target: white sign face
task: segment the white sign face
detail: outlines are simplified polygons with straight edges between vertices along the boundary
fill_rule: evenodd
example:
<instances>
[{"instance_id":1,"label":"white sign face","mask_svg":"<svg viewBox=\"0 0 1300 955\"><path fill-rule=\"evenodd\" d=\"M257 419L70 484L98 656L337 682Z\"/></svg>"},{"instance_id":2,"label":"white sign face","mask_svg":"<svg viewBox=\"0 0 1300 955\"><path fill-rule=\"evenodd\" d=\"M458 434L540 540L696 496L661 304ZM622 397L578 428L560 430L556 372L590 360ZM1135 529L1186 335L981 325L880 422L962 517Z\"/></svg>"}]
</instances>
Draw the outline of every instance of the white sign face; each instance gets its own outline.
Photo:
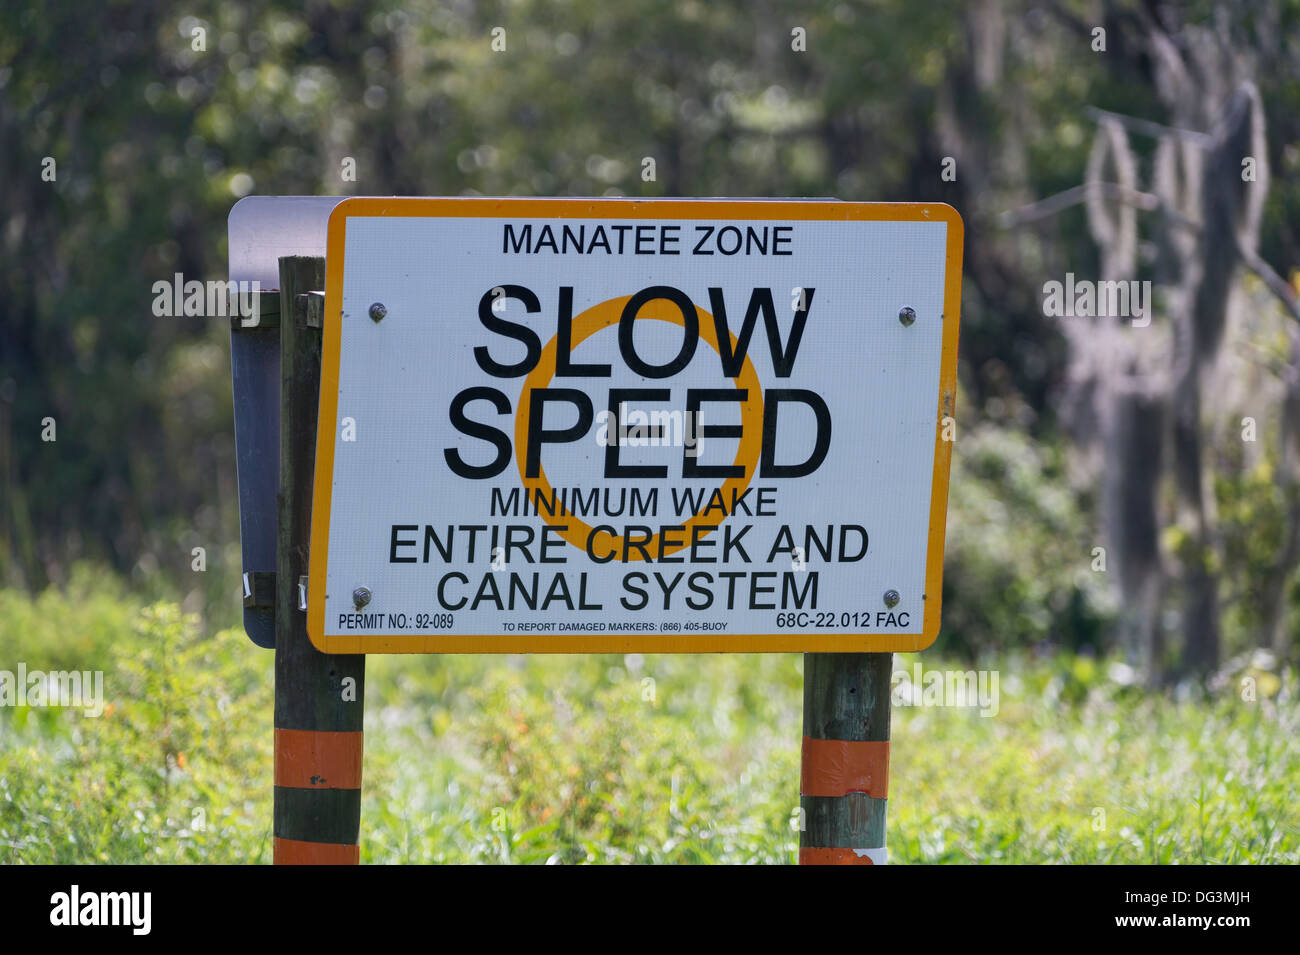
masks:
<instances>
[{"instance_id":1,"label":"white sign face","mask_svg":"<svg viewBox=\"0 0 1300 955\"><path fill-rule=\"evenodd\" d=\"M903 651L928 647L938 632L957 349L962 225L955 211L943 204L867 204L826 201L368 198L343 200L331 214L307 626L314 645L327 652L476 652Z\"/></svg>"}]
</instances>

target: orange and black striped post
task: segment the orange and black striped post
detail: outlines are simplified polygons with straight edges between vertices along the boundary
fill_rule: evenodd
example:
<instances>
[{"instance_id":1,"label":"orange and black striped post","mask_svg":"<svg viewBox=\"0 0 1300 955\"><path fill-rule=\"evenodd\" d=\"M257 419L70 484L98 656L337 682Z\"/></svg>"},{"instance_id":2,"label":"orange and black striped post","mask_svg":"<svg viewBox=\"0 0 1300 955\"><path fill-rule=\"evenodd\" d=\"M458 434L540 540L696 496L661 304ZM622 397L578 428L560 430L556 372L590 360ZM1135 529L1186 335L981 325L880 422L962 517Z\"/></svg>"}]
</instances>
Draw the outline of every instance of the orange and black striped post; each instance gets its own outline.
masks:
<instances>
[{"instance_id":1,"label":"orange and black striped post","mask_svg":"<svg viewBox=\"0 0 1300 955\"><path fill-rule=\"evenodd\" d=\"M804 708L800 791L802 815L799 863L807 865L886 863L886 816L889 763L891 653L805 653L804 658Z\"/></svg>"},{"instance_id":2,"label":"orange and black striped post","mask_svg":"<svg viewBox=\"0 0 1300 955\"><path fill-rule=\"evenodd\" d=\"M321 362L321 331L318 310L308 309L305 293L324 289L324 258L295 256L280 258L281 332L280 442L280 482L277 549L274 734L274 860L276 864L358 864L365 659L363 655L325 655L310 644L298 583L307 573Z\"/></svg>"}]
</instances>

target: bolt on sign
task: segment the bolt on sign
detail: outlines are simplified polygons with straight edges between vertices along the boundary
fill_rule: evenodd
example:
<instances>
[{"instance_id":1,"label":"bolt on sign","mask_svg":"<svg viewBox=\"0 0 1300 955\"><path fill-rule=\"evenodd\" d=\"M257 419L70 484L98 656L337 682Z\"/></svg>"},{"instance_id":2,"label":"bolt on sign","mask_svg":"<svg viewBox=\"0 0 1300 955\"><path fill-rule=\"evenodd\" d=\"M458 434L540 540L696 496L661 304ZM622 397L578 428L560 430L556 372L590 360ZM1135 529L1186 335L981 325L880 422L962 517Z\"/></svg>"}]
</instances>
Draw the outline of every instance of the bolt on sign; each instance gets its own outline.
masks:
<instances>
[{"instance_id":1,"label":"bolt on sign","mask_svg":"<svg viewBox=\"0 0 1300 955\"><path fill-rule=\"evenodd\" d=\"M340 202L329 217L324 338L308 593L308 635L325 652L472 652L911 651L927 647L937 635L957 358L962 222L948 205L789 200L355 199Z\"/></svg>"}]
</instances>

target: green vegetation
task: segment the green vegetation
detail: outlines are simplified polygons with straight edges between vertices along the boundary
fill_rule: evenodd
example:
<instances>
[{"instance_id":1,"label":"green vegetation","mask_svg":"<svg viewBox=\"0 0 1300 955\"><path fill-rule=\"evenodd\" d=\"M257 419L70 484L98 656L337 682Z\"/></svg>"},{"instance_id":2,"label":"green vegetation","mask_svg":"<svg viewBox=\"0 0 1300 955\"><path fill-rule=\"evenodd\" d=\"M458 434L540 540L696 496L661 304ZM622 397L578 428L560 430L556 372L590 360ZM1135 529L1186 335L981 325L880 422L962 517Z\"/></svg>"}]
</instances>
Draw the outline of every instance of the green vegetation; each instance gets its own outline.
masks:
<instances>
[{"instance_id":1,"label":"green vegetation","mask_svg":"<svg viewBox=\"0 0 1300 955\"><path fill-rule=\"evenodd\" d=\"M796 856L802 658L795 655L664 656L378 657L368 663L362 854L366 862L553 862L788 863ZM1000 711L986 719L976 709L895 706L889 846L893 862L1300 862L1300 823L1294 805L1293 779L1300 778L1300 721L1295 674L1254 669L1225 676L1215 691L1182 699L1139 691L1124 667L1078 656L1000 662ZM0 863L270 862L272 653L254 648L237 629L206 636L171 603L143 606L83 572L68 590L35 598L0 590L0 660L34 669L102 668L107 712L95 720L74 709L0 708ZM896 669L941 668L938 657L897 657ZM1257 699L1241 699L1246 676Z\"/></svg>"}]
</instances>

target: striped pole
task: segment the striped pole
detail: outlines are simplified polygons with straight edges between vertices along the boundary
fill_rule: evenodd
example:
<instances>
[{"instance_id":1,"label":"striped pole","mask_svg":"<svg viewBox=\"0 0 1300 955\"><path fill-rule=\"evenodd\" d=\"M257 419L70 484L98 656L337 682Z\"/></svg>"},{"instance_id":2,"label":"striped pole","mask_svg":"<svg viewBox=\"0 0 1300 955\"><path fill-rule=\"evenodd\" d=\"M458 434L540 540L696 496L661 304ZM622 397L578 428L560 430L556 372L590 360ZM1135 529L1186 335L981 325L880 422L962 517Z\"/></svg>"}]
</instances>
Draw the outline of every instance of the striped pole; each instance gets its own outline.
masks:
<instances>
[{"instance_id":1,"label":"striped pole","mask_svg":"<svg viewBox=\"0 0 1300 955\"><path fill-rule=\"evenodd\" d=\"M801 865L886 864L886 817L889 759L891 653L836 654L808 653L804 654L804 706L800 793L802 814L799 861Z\"/></svg>"},{"instance_id":2,"label":"striped pole","mask_svg":"<svg viewBox=\"0 0 1300 955\"><path fill-rule=\"evenodd\" d=\"M287 257L279 259L281 299L280 481L277 546L274 747L274 860L276 864L358 864L362 768L362 725L365 659L363 655L325 655L309 643L298 583L307 573L321 361L321 329L299 298L302 293L324 289L324 259L319 257Z\"/></svg>"}]
</instances>

